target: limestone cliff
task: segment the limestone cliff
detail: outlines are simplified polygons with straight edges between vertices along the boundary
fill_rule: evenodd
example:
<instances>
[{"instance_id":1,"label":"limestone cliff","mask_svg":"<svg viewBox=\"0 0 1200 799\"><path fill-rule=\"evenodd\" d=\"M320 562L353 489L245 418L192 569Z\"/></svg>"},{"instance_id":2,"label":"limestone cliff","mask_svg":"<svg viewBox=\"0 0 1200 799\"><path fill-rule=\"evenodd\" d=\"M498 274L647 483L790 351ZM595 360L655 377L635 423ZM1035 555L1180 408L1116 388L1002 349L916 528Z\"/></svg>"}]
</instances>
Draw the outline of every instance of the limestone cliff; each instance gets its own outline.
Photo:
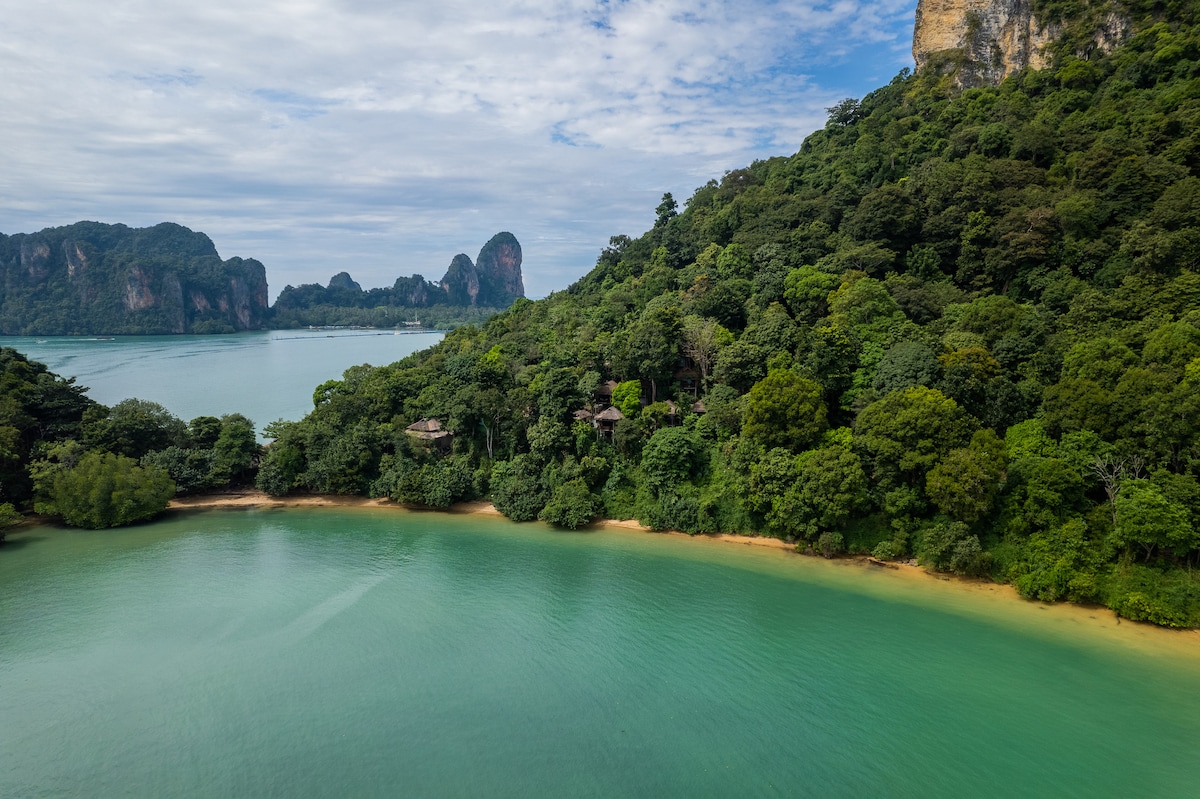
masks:
<instances>
[{"instance_id":1,"label":"limestone cliff","mask_svg":"<svg viewBox=\"0 0 1200 799\"><path fill-rule=\"evenodd\" d=\"M961 86L995 85L1011 74L1025 68L1041 69L1051 65L1048 47L1061 35L1063 20L1048 21L1037 18L1034 0L918 0L914 32L913 55L919 70L931 66L952 71ZM1079 55L1085 56L1088 50L1109 51L1128 36L1131 24L1115 3L1100 1L1085 4L1088 12L1089 43Z\"/></svg>"},{"instance_id":2,"label":"limestone cliff","mask_svg":"<svg viewBox=\"0 0 1200 799\"><path fill-rule=\"evenodd\" d=\"M482 281L481 291L485 297L476 304L492 307L507 307L516 299L524 296L523 280L521 271L522 251L519 243L513 234L505 231L497 234L484 245L476 260L476 266Z\"/></svg>"},{"instance_id":3,"label":"limestone cliff","mask_svg":"<svg viewBox=\"0 0 1200 799\"><path fill-rule=\"evenodd\" d=\"M456 255L440 284L447 296L449 304L462 306L507 308L516 299L524 296L523 281L521 272L522 254L520 244L511 233L503 232L496 235L485 244L474 265L466 254Z\"/></svg>"},{"instance_id":4,"label":"limestone cliff","mask_svg":"<svg viewBox=\"0 0 1200 799\"><path fill-rule=\"evenodd\" d=\"M142 334L231 331L264 328L268 302L265 268L258 261L235 258L222 261L208 236L168 222L144 230L89 221L30 234L0 235L0 334L52 335L57 334Z\"/></svg>"}]
</instances>

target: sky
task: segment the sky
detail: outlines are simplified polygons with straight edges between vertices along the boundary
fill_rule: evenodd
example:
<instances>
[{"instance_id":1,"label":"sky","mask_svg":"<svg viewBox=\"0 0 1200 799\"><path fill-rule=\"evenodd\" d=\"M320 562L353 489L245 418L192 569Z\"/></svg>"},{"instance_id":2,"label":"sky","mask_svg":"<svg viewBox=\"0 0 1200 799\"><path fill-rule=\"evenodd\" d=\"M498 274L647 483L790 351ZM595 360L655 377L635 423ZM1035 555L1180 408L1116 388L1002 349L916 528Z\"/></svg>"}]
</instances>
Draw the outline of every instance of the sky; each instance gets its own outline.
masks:
<instances>
[{"instance_id":1,"label":"sky","mask_svg":"<svg viewBox=\"0 0 1200 799\"><path fill-rule=\"evenodd\" d=\"M760 158L794 153L839 99L862 96L910 66L914 1L640 0L196 0L0 0L6 31L0 42L0 154L0 232L12 235L88 220L142 227L169 220L210 235L222 257L256 258L266 265L272 300L286 284L323 283L346 270L365 288L390 285L402 274L439 280L456 252L474 256L491 236L506 229L521 241L526 294L534 299L564 288L588 271L613 234L639 235L652 225L663 192L683 203L698 186Z\"/></svg>"}]
</instances>

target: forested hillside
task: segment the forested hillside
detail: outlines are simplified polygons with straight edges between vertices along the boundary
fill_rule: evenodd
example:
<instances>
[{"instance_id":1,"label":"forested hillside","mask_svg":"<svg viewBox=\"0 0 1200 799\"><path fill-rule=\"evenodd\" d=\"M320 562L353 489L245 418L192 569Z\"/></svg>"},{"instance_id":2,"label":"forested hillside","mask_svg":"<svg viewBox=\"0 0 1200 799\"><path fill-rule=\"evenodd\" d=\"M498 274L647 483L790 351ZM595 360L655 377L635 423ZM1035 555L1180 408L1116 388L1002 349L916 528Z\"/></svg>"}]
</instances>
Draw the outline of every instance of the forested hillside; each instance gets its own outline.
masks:
<instances>
[{"instance_id":1,"label":"forested hillside","mask_svg":"<svg viewBox=\"0 0 1200 799\"><path fill-rule=\"evenodd\" d=\"M268 310L265 266L253 259L232 258L222 261L208 236L170 223L139 229L90 221L28 234L0 235L0 335L59 335L213 333L265 328Z\"/></svg>"},{"instance_id":2,"label":"forested hillside","mask_svg":"<svg viewBox=\"0 0 1200 799\"><path fill-rule=\"evenodd\" d=\"M365 493L436 506L486 494L508 516L576 527L602 514L690 532L733 531L779 536L828 555L846 551L917 560L929 568L1011 582L1028 598L1105 603L1126 617L1174 626L1200 625L1200 437L1200 40L1192 4L1129 4L1134 35L1108 56L1073 52L1069 24L1052 68L1013 75L997 87L957 91L949 73L902 74L864 99L841 102L796 154L753 163L702 186L681 207L665 196L653 228L635 239L616 235L591 272L568 290L538 302L521 301L482 327L457 330L432 350L382 368L356 367L316 390L314 411L300 423L278 423L258 481L265 490ZM1041 2L1066 21L1075 6Z\"/></svg>"}]
</instances>

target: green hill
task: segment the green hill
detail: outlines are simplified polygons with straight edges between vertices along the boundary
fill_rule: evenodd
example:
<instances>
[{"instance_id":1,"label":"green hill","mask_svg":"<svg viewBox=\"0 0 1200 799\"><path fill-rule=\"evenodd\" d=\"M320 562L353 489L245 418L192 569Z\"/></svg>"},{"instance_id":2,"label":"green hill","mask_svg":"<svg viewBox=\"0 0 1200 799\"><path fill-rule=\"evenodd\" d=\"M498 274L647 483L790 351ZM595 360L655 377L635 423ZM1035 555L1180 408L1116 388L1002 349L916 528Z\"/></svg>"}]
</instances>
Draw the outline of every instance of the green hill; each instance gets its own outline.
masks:
<instances>
[{"instance_id":1,"label":"green hill","mask_svg":"<svg viewBox=\"0 0 1200 799\"><path fill-rule=\"evenodd\" d=\"M30 335L208 333L265 328L268 309L266 271L258 260L235 258L222 261L208 236L168 222L144 230L92 222L80 222L69 226L46 229L34 234L0 235L0 335Z\"/></svg>"}]
</instances>

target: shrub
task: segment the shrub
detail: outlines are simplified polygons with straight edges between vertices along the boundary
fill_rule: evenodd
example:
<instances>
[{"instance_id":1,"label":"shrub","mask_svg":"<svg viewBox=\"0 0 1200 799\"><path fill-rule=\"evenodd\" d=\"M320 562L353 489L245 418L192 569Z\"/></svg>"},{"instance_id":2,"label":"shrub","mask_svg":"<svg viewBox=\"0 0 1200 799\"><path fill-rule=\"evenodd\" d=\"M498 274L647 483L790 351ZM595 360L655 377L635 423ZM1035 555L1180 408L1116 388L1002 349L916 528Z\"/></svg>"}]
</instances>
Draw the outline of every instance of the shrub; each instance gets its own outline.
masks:
<instances>
[{"instance_id":1,"label":"shrub","mask_svg":"<svg viewBox=\"0 0 1200 799\"><path fill-rule=\"evenodd\" d=\"M167 472L156 467L142 468L131 458L111 453L92 453L86 454L74 467L58 472L54 477L48 503L43 503L42 508L60 516L70 525L94 529L120 526L151 517L164 510L176 489Z\"/></svg>"}]
</instances>

